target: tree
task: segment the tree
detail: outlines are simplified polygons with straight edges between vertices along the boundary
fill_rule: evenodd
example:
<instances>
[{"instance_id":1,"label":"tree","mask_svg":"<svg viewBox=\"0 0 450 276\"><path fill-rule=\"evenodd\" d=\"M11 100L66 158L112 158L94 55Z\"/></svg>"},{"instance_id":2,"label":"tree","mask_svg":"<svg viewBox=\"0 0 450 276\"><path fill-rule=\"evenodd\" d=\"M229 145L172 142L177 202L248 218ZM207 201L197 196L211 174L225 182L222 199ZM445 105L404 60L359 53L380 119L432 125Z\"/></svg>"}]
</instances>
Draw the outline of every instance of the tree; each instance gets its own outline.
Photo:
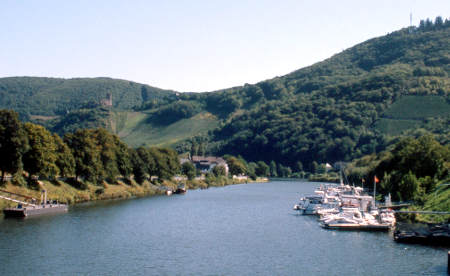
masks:
<instances>
[{"instance_id":1,"label":"tree","mask_svg":"<svg viewBox=\"0 0 450 276\"><path fill-rule=\"evenodd\" d=\"M167 148L150 148L149 151L151 155L155 161L155 170L151 171L151 175L156 175L160 179L165 179L170 180L176 173L180 171L180 167L178 155L173 149Z\"/></svg>"},{"instance_id":2,"label":"tree","mask_svg":"<svg viewBox=\"0 0 450 276\"><path fill-rule=\"evenodd\" d=\"M314 161L311 163L310 170L312 173L318 173L319 168L319 164L315 161Z\"/></svg>"},{"instance_id":3,"label":"tree","mask_svg":"<svg viewBox=\"0 0 450 276\"><path fill-rule=\"evenodd\" d=\"M103 169L102 162L100 154L100 148L97 143L97 142L92 136L92 130L78 130L72 134L70 133L65 135L64 140L71 150L75 160L75 174L77 181L79 177L83 177L84 179L92 182L96 184L98 180L103 174Z\"/></svg>"},{"instance_id":4,"label":"tree","mask_svg":"<svg viewBox=\"0 0 450 276\"><path fill-rule=\"evenodd\" d=\"M56 152L57 156L56 165L59 168L60 174L63 177L69 176L74 174L75 170L75 162L74 158L70 149L67 145L57 134L53 134L53 138L55 142L56 146Z\"/></svg>"},{"instance_id":5,"label":"tree","mask_svg":"<svg viewBox=\"0 0 450 276\"><path fill-rule=\"evenodd\" d=\"M255 174L258 176L269 176L270 174L270 169L268 165L263 161L258 161L257 163L257 167L255 169Z\"/></svg>"},{"instance_id":6,"label":"tree","mask_svg":"<svg viewBox=\"0 0 450 276\"><path fill-rule=\"evenodd\" d=\"M191 148L190 152L191 156L196 156L198 155L199 147L196 141L194 139L191 144Z\"/></svg>"},{"instance_id":7,"label":"tree","mask_svg":"<svg viewBox=\"0 0 450 276\"><path fill-rule=\"evenodd\" d=\"M450 148L437 142L431 135L425 135L416 139L411 137L404 138L397 142L390 151L385 151L376 155L372 154L364 157L351 164L349 168L350 173L349 177L357 181L365 176L366 181L370 183L375 174L381 181L376 191L386 195L390 192L394 200L423 200L423 195L432 193L435 189L437 182L447 179L449 175Z\"/></svg>"},{"instance_id":8,"label":"tree","mask_svg":"<svg viewBox=\"0 0 450 276\"><path fill-rule=\"evenodd\" d=\"M321 174L326 173L327 169L326 168L326 164L323 163L319 165L316 171L316 173L320 173Z\"/></svg>"},{"instance_id":9,"label":"tree","mask_svg":"<svg viewBox=\"0 0 450 276\"><path fill-rule=\"evenodd\" d=\"M444 22L441 16L437 16L435 19L435 23L434 21L435 28L442 28L444 26Z\"/></svg>"},{"instance_id":10,"label":"tree","mask_svg":"<svg viewBox=\"0 0 450 276\"><path fill-rule=\"evenodd\" d=\"M402 180L401 181L399 187L398 194L400 199L404 201L413 200L420 192L420 186L418 181L415 175L410 171L400 179Z\"/></svg>"},{"instance_id":11,"label":"tree","mask_svg":"<svg viewBox=\"0 0 450 276\"><path fill-rule=\"evenodd\" d=\"M286 177L284 169L284 166L280 163L278 163L277 168L277 173L279 177Z\"/></svg>"},{"instance_id":12,"label":"tree","mask_svg":"<svg viewBox=\"0 0 450 276\"><path fill-rule=\"evenodd\" d=\"M36 175L41 177L54 178L59 172L59 168L56 164L58 157L57 150L57 146L54 140L54 136L47 130L44 127L30 123L25 123L24 127L29 143L29 150L25 153L23 157L24 169L29 173L29 177Z\"/></svg>"},{"instance_id":13,"label":"tree","mask_svg":"<svg viewBox=\"0 0 450 276\"><path fill-rule=\"evenodd\" d=\"M138 174L144 173L144 177L146 173L147 174L151 177L152 175L156 175L156 161L154 157L150 152L150 150L144 147L139 147L136 151L139 157L140 162L138 161L142 166L142 168L138 169L139 173ZM135 177L136 179L136 174Z\"/></svg>"},{"instance_id":14,"label":"tree","mask_svg":"<svg viewBox=\"0 0 450 276\"><path fill-rule=\"evenodd\" d=\"M278 164L278 176L283 177L290 177L292 173L292 172L291 168L287 166L283 166L282 164Z\"/></svg>"},{"instance_id":15,"label":"tree","mask_svg":"<svg viewBox=\"0 0 450 276\"><path fill-rule=\"evenodd\" d=\"M0 110L0 169L2 172L2 180L4 181L6 172L14 174L20 171L23 167L22 158L23 154L28 150L28 142L26 134L20 121L19 120L18 113L8 110Z\"/></svg>"},{"instance_id":16,"label":"tree","mask_svg":"<svg viewBox=\"0 0 450 276\"><path fill-rule=\"evenodd\" d=\"M129 153L131 161L132 168L132 172L134 176L135 181L139 184L141 184L145 181L147 164L145 164L138 152L137 150L133 149L129 149Z\"/></svg>"},{"instance_id":17,"label":"tree","mask_svg":"<svg viewBox=\"0 0 450 276\"><path fill-rule=\"evenodd\" d=\"M202 141L198 146L198 155L201 156L205 156L206 150L205 144Z\"/></svg>"},{"instance_id":18,"label":"tree","mask_svg":"<svg viewBox=\"0 0 450 276\"><path fill-rule=\"evenodd\" d=\"M231 175L236 175L243 174L246 172L246 168L244 164L237 158L233 156L229 157L226 160L229 167L229 172L230 170Z\"/></svg>"},{"instance_id":19,"label":"tree","mask_svg":"<svg viewBox=\"0 0 450 276\"><path fill-rule=\"evenodd\" d=\"M247 167L246 172L246 173L251 179L256 180L257 176L255 172L256 170L257 164L253 162L249 162L246 167Z\"/></svg>"},{"instance_id":20,"label":"tree","mask_svg":"<svg viewBox=\"0 0 450 276\"><path fill-rule=\"evenodd\" d=\"M119 168L118 168L116 152L117 152L117 146L116 139L114 139L114 136L104 129L100 128L92 131L91 135L99 149L100 158L102 165L102 169L98 176L100 180L106 179L109 183L114 183L116 177L119 173Z\"/></svg>"},{"instance_id":21,"label":"tree","mask_svg":"<svg viewBox=\"0 0 450 276\"><path fill-rule=\"evenodd\" d=\"M419 25L419 29L421 30L425 30L425 20L421 19L423 20L420 20Z\"/></svg>"},{"instance_id":22,"label":"tree","mask_svg":"<svg viewBox=\"0 0 450 276\"><path fill-rule=\"evenodd\" d=\"M295 167L295 171L298 172L302 172L303 170L303 165L301 161L297 161L299 162L296 162Z\"/></svg>"},{"instance_id":23,"label":"tree","mask_svg":"<svg viewBox=\"0 0 450 276\"><path fill-rule=\"evenodd\" d=\"M411 138L405 138L396 145L393 151L394 156L391 163L392 169L401 171L404 175L410 170L419 178L428 176L441 178L445 172L444 165L450 158L450 152L448 148L439 144L431 135L425 135L417 139Z\"/></svg>"},{"instance_id":24,"label":"tree","mask_svg":"<svg viewBox=\"0 0 450 276\"><path fill-rule=\"evenodd\" d=\"M115 145L115 151L117 163L117 165L119 172L123 177L128 178L129 178L132 172L133 168L132 163L130 157L130 152L128 146L123 142L115 135L113 137Z\"/></svg>"},{"instance_id":25,"label":"tree","mask_svg":"<svg viewBox=\"0 0 450 276\"><path fill-rule=\"evenodd\" d=\"M270 175L273 177L277 177L278 175L277 170L277 166L275 162L275 161L272 160L270 163Z\"/></svg>"},{"instance_id":26,"label":"tree","mask_svg":"<svg viewBox=\"0 0 450 276\"><path fill-rule=\"evenodd\" d=\"M183 174L187 176L189 180L193 180L196 175L196 169L194 165L190 162L184 162L181 166L181 170Z\"/></svg>"},{"instance_id":27,"label":"tree","mask_svg":"<svg viewBox=\"0 0 450 276\"><path fill-rule=\"evenodd\" d=\"M225 176L226 175L226 171L225 167L221 165L218 165L214 167L212 171L215 176L217 177L221 176Z\"/></svg>"}]
</instances>

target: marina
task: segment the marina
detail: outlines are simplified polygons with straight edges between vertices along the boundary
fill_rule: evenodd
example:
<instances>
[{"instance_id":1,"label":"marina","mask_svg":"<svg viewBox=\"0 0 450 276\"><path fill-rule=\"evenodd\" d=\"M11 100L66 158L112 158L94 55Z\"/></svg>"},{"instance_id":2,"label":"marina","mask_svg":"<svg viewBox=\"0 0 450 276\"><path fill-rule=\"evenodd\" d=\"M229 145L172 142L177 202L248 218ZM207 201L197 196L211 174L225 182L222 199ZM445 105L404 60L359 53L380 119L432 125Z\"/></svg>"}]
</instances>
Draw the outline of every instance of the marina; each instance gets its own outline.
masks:
<instances>
[{"instance_id":1,"label":"marina","mask_svg":"<svg viewBox=\"0 0 450 276\"><path fill-rule=\"evenodd\" d=\"M326 229L339 230L381 231L387 231L394 227L396 222L394 212L388 208L380 209L376 206L375 198L364 193L362 188L341 184L340 185L334 184L321 184L319 188L315 189L314 195L310 196L301 197L299 203L294 205L294 210L298 211L303 215L316 215L320 217L320 226Z\"/></svg>"}]
</instances>

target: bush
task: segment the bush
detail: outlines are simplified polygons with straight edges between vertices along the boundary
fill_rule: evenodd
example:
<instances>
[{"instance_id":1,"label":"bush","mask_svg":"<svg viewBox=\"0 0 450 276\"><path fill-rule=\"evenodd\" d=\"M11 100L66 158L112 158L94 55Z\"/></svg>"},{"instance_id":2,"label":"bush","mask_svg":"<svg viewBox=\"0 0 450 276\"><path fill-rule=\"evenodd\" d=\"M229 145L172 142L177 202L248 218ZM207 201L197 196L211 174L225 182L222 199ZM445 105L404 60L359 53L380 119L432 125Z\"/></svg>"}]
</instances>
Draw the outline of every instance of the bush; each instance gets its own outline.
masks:
<instances>
[{"instance_id":1,"label":"bush","mask_svg":"<svg viewBox=\"0 0 450 276\"><path fill-rule=\"evenodd\" d=\"M25 187L27 184L26 180L25 180L21 174L18 173L14 174L11 182L11 183L16 186L20 186Z\"/></svg>"},{"instance_id":2,"label":"bush","mask_svg":"<svg viewBox=\"0 0 450 276\"><path fill-rule=\"evenodd\" d=\"M80 181L75 178L68 178L66 182L71 186L77 189L82 190L87 190L88 188L88 184L82 181Z\"/></svg>"},{"instance_id":3,"label":"bush","mask_svg":"<svg viewBox=\"0 0 450 276\"><path fill-rule=\"evenodd\" d=\"M154 113L154 122L159 124L164 125L170 124L182 119L189 118L200 112L200 107L198 103L186 102L176 102L163 107Z\"/></svg>"}]
</instances>

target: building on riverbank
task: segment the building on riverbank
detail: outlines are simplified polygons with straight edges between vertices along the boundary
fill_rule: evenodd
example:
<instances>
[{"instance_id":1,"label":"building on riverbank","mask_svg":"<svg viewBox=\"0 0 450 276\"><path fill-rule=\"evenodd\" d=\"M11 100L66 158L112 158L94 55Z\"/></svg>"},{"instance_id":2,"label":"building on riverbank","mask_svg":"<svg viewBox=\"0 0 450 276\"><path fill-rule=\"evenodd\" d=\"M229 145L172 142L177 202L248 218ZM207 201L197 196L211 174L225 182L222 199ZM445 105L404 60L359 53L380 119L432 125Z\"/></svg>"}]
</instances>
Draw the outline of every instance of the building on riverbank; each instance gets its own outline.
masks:
<instances>
[{"instance_id":1,"label":"building on riverbank","mask_svg":"<svg viewBox=\"0 0 450 276\"><path fill-rule=\"evenodd\" d=\"M225 175L228 176L229 169L228 165L224 159L220 157L210 156L192 156L192 157L180 159L180 163L182 164L186 162L190 162L195 166L197 170L201 171L202 173L206 173L210 172L217 166L223 166L225 170Z\"/></svg>"}]
</instances>

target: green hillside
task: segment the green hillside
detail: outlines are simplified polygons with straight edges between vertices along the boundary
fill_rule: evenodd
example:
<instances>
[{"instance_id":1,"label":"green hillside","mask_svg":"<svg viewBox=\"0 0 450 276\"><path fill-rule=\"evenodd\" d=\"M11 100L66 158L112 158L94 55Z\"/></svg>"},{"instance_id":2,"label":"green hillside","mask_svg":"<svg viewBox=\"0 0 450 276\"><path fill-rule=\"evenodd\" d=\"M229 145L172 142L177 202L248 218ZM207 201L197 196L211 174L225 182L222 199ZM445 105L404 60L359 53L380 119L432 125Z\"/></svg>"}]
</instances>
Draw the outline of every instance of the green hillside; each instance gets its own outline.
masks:
<instances>
[{"instance_id":1,"label":"green hillside","mask_svg":"<svg viewBox=\"0 0 450 276\"><path fill-rule=\"evenodd\" d=\"M20 112L23 118L39 122L61 134L85 127L102 126L118 134L131 145L175 145L179 152L189 151L193 144L201 143L207 153L241 155L249 161L263 160L267 162L273 161L293 167L300 160L308 170L314 161L321 163L348 160L385 149L399 135L416 136L428 131L437 134L440 142L449 143L450 101L450 21L437 18L435 22L427 21L419 26L402 29L381 37L374 38L357 45L318 63L283 76L252 84L206 93L175 93L132 82L102 78L88 79L0 78L0 108L12 108ZM102 107L98 104L110 92L113 100L113 107Z\"/></svg>"},{"instance_id":2,"label":"green hillside","mask_svg":"<svg viewBox=\"0 0 450 276\"><path fill-rule=\"evenodd\" d=\"M441 141L450 141L449 132L442 133L442 129L448 129L445 123L450 111L450 83L448 77L450 73L450 23L447 19L444 24L437 23L417 28L411 27L394 32L382 37L372 39L355 46L322 62L277 78L223 92L228 98L238 100L237 107L249 106L243 114L234 117L213 133L208 144L213 152L239 154L250 160L273 160L292 166L299 160L308 167L314 161L321 163L342 160L349 160L362 155L377 152L385 148L392 139L392 135L400 134L402 130L414 130L419 127L426 131L431 131L441 135Z\"/></svg>"},{"instance_id":3,"label":"green hillside","mask_svg":"<svg viewBox=\"0 0 450 276\"><path fill-rule=\"evenodd\" d=\"M200 113L190 118L182 119L171 124L162 126L151 124L144 122L150 117L146 115L136 116L134 120L129 122L127 127L121 130L118 134L125 142L131 146L148 146L152 145L161 146L166 146L171 145L199 134L200 133L204 133L217 127L218 125L218 119L213 115L209 113Z\"/></svg>"}]
</instances>

